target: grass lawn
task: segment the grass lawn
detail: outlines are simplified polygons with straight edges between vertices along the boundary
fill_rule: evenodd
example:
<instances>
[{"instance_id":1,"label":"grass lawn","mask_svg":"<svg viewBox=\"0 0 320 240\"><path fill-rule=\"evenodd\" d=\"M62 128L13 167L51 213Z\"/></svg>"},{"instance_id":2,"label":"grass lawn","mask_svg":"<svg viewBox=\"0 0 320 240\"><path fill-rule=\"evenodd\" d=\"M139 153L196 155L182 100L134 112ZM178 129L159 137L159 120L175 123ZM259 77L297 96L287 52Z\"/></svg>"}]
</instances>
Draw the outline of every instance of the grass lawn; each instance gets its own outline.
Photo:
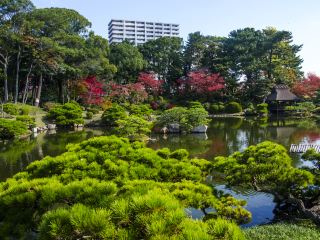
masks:
<instances>
[{"instance_id":1,"label":"grass lawn","mask_svg":"<svg viewBox=\"0 0 320 240\"><path fill-rule=\"evenodd\" d=\"M280 223L261 226L250 228L244 230L245 235L247 240L306 240L313 240L320 239L320 227L317 226L309 222L305 223Z\"/></svg>"}]
</instances>

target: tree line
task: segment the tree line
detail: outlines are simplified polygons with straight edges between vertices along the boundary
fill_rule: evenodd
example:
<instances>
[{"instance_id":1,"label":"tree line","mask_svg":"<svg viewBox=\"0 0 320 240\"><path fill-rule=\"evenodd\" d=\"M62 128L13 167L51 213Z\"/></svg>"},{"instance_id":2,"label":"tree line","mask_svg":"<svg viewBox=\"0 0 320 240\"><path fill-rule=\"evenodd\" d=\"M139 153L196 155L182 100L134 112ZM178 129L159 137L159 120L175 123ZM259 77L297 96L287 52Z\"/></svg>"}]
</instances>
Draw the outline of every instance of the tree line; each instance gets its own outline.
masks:
<instances>
[{"instance_id":1,"label":"tree line","mask_svg":"<svg viewBox=\"0 0 320 240\"><path fill-rule=\"evenodd\" d=\"M122 43L109 45L108 40L95 34L91 29L91 22L74 10L61 8L49 8L37 9L30 0L3 0L0 4L0 59L1 99L5 102L12 101L39 105L39 102L53 101L66 102L70 100L79 100L81 93L81 83L89 76L93 76L103 83L115 83L119 85L134 84L142 72L150 72L162 81L162 95L170 98L179 97L183 98L190 97L201 98L204 92L199 92L194 96L177 94L181 89L190 88L208 89L209 92L218 91L213 97L230 100L262 102L274 84L285 84L292 86L304 76L301 70L302 59L299 55L302 46L293 44L293 37L291 32L278 30L272 27L259 30L252 28L245 28L232 31L227 37L209 36L204 36L200 32L190 33L185 43L182 38L174 37L164 37L149 41L142 45L136 46L127 41ZM196 82L194 86L185 84L186 80L191 78ZM224 88L214 86L221 83L223 78ZM193 78L196 72L198 78Z\"/></svg>"}]
</instances>

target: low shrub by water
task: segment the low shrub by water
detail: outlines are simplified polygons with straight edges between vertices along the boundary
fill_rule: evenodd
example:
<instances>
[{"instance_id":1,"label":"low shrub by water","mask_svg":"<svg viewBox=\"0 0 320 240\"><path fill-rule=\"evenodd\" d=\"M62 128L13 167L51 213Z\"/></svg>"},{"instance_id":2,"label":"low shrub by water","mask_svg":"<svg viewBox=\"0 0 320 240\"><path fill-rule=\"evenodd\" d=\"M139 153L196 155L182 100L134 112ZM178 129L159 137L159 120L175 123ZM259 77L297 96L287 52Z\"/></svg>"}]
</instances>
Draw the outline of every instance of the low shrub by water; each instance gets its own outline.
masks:
<instances>
[{"instance_id":1,"label":"low shrub by water","mask_svg":"<svg viewBox=\"0 0 320 240\"><path fill-rule=\"evenodd\" d=\"M52 108L49 112L47 116L47 118L53 121L58 125L63 126L71 126L75 124L83 124L84 121L82 115L83 112L81 107L78 103L74 102L69 102L62 105L58 105Z\"/></svg>"},{"instance_id":2,"label":"low shrub by water","mask_svg":"<svg viewBox=\"0 0 320 240\"><path fill-rule=\"evenodd\" d=\"M226 104L225 108L225 112L228 113L238 113L242 112L242 107L240 103L234 102L230 102Z\"/></svg>"},{"instance_id":3,"label":"low shrub by water","mask_svg":"<svg viewBox=\"0 0 320 240\"><path fill-rule=\"evenodd\" d=\"M0 119L0 139L3 140L7 140L15 138L25 134L28 132L26 123L22 122L23 121L10 120L4 119Z\"/></svg>"},{"instance_id":4,"label":"low shrub by water","mask_svg":"<svg viewBox=\"0 0 320 240\"><path fill-rule=\"evenodd\" d=\"M142 142L131 142L127 139L113 136L92 138L77 144L67 146L67 152L56 157L46 157L40 161L33 162L24 171L17 174L12 178L0 184L0 237L4 239L13 236L18 239L26 238L26 235L35 229L40 231L35 235L41 239L80 239L90 237L94 239L205 239L229 239L240 240L244 239L243 233L237 225L229 220L241 223L250 219L250 213L243 208L245 202L226 195L217 195L213 188L202 183L205 177L211 170L212 162L202 159L189 159L187 150L180 150L172 152L168 149L156 151L145 147ZM212 219L205 221L192 219L186 214L185 209L190 207L198 209L213 207Z\"/></svg>"}]
</instances>

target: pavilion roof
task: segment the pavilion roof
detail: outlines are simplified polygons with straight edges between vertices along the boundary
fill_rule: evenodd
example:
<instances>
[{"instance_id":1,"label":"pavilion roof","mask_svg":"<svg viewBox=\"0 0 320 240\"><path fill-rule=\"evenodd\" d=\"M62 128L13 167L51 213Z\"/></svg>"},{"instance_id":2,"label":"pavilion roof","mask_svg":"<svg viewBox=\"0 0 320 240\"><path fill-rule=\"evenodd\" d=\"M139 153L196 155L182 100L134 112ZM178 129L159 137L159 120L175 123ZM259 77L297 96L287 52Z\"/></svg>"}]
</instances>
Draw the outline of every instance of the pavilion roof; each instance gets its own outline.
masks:
<instances>
[{"instance_id":1,"label":"pavilion roof","mask_svg":"<svg viewBox=\"0 0 320 240\"><path fill-rule=\"evenodd\" d=\"M296 96L296 95L291 92L289 87L285 85L276 85L272 90L271 94L267 96L266 102L267 101L296 101L300 99Z\"/></svg>"}]
</instances>

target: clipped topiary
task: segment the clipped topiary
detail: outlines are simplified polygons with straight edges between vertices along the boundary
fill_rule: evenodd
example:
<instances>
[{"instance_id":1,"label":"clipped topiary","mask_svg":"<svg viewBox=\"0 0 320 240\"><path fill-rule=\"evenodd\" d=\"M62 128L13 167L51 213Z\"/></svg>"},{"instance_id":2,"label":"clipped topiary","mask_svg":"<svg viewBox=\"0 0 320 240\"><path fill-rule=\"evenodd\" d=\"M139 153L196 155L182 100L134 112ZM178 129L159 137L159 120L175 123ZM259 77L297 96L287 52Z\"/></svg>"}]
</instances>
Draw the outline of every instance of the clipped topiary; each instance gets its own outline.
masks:
<instances>
[{"instance_id":1,"label":"clipped topiary","mask_svg":"<svg viewBox=\"0 0 320 240\"><path fill-rule=\"evenodd\" d=\"M72 126L75 124L83 124L84 122L82 115L83 112L81 106L77 103L73 101L69 102L62 105L58 105L51 109L46 117L50 120L54 121L57 125L64 126Z\"/></svg>"},{"instance_id":2,"label":"clipped topiary","mask_svg":"<svg viewBox=\"0 0 320 240\"><path fill-rule=\"evenodd\" d=\"M257 109L257 113L260 115L267 115L268 113L268 104L266 103L261 103L263 104L258 104L256 108Z\"/></svg>"},{"instance_id":3,"label":"clipped topiary","mask_svg":"<svg viewBox=\"0 0 320 240\"><path fill-rule=\"evenodd\" d=\"M225 112L228 113L238 113L242 112L242 107L240 103L234 102L229 102L225 107Z\"/></svg>"}]
</instances>

